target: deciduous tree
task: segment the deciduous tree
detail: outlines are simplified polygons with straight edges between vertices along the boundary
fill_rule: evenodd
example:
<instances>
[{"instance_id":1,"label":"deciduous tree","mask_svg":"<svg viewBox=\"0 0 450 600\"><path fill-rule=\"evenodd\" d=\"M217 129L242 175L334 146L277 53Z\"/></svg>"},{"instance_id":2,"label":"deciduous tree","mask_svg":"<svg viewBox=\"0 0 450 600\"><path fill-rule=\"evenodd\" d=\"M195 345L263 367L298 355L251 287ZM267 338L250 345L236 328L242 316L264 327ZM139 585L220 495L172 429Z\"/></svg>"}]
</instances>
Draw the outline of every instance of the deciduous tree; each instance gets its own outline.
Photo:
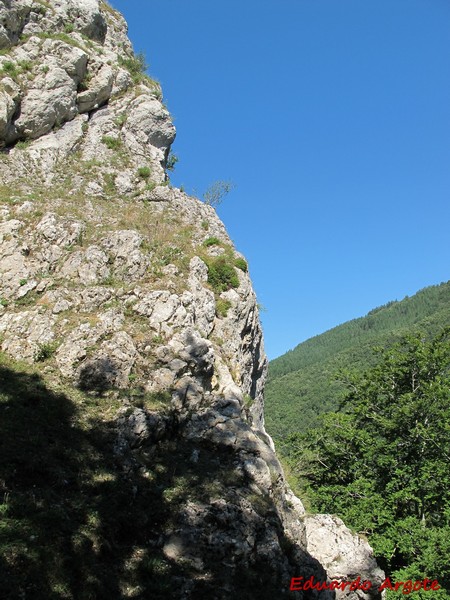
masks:
<instances>
[{"instance_id":1,"label":"deciduous tree","mask_svg":"<svg viewBox=\"0 0 450 600\"><path fill-rule=\"evenodd\" d=\"M393 577L413 579L426 577L438 579L443 589L433 594L450 599L450 327L430 341L419 335L410 335L390 349L381 351L378 364L361 375L343 374L347 392L338 413L329 413L322 418L322 427L303 435L295 435L290 438L298 470L303 478L313 503L318 510L337 513L353 528L368 535L376 553L389 574Z\"/></svg>"}]
</instances>

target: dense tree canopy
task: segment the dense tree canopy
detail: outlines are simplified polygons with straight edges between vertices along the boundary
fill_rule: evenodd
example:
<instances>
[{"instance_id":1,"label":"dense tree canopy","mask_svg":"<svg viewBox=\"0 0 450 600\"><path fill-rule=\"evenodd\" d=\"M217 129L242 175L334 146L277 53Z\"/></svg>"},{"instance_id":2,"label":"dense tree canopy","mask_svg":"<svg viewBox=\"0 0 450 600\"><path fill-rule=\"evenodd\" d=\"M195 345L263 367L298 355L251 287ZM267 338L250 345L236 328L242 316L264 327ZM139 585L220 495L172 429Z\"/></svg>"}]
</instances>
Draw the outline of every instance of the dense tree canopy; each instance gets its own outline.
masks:
<instances>
[{"instance_id":1,"label":"dense tree canopy","mask_svg":"<svg viewBox=\"0 0 450 600\"><path fill-rule=\"evenodd\" d=\"M426 598L450 598L450 327L430 340L418 334L408 336L388 350L380 350L379 362L362 374L342 374L347 391L339 411L322 416L322 426L305 434L294 434L288 440L291 466L300 474L313 505L318 511L337 513L349 526L367 535L382 565L393 580L437 579L442 589L437 592L416 592Z\"/></svg>"}]
</instances>

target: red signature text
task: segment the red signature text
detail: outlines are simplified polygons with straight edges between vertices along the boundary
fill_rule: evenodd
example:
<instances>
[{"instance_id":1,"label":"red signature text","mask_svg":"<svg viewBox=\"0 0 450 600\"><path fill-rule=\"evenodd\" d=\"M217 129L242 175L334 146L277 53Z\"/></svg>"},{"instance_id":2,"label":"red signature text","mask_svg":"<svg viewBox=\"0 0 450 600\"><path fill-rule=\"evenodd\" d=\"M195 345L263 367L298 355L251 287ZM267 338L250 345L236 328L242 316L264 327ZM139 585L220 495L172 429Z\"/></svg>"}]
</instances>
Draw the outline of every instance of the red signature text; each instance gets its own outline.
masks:
<instances>
[{"instance_id":1,"label":"red signature text","mask_svg":"<svg viewBox=\"0 0 450 600\"><path fill-rule=\"evenodd\" d=\"M306 579L303 577L295 577L291 578L290 591L305 591L313 589L318 591L327 590L355 591L358 590L366 591L370 590L373 583L367 580L361 581L360 576L352 581L347 581L333 580L328 582L324 581L315 581L314 575ZM437 580L432 580L426 579L413 581L409 580L392 583L390 578L386 578L378 588L378 592L388 589L394 591L400 591L406 595L419 590L428 591L438 591L440 587Z\"/></svg>"},{"instance_id":2,"label":"red signature text","mask_svg":"<svg viewBox=\"0 0 450 600\"><path fill-rule=\"evenodd\" d=\"M379 592L387 589L395 591L400 591L405 595L410 593L414 591L418 591L422 589L425 591L436 591L440 589L440 587L436 579L432 581L426 578L422 580L417 580L413 583L412 580L402 581L394 583L391 583L390 578L386 578L379 588Z\"/></svg>"},{"instance_id":3,"label":"red signature text","mask_svg":"<svg viewBox=\"0 0 450 600\"><path fill-rule=\"evenodd\" d=\"M306 580L302 577L295 577L291 578L290 591L297 591L313 589L320 591L323 590L340 590L345 591L346 587L348 586L349 591L353 591L360 590L367 591L372 587L372 583L368 581L361 582L361 578L359 577L353 581L341 581L333 580L329 582L315 582L314 576L312 576Z\"/></svg>"}]
</instances>

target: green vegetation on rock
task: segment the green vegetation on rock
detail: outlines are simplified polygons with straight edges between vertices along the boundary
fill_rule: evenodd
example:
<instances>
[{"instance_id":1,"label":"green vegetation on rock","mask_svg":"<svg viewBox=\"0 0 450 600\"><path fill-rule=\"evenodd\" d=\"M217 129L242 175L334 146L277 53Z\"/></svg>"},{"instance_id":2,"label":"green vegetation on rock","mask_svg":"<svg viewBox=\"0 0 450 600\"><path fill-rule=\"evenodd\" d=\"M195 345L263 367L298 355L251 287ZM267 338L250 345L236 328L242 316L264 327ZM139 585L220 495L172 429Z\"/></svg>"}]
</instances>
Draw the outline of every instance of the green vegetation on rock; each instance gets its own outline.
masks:
<instances>
[{"instance_id":1,"label":"green vegetation on rock","mask_svg":"<svg viewBox=\"0 0 450 600\"><path fill-rule=\"evenodd\" d=\"M247 272L248 270L248 265L245 259L244 259L240 257L236 258L234 263L236 267L243 271L243 272Z\"/></svg>"},{"instance_id":2,"label":"green vegetation on rock","mask_svg":"<svg viewBox=\"0 0 450 600\"><path fill-rule=\"evenodd\" d=\"M220 317L226 317L228 313L228 311L231 306L231 302L225 299L219 298L216 301L216 314Z\"/></svg>"},{"instance_id":3,"label":"green vegetation on rock","mask_svg":"<svg viewBox=\"0 0 450 600\"><path fill-rule=\"evenodd\" d=\"M208 247L221 244L220 240L216 237L209 237L203 242L203 246Z\"/></svg>"},{"instance_id":4,"label":"green vegetation on rock","mask_svg":"<svg viewBox=\"0 0 450 600\"><path fill-rule=\"evenodd\" d=\"M151 175L151 169L148 167L142 167L138 168L138 176L143 179L148 180Z\"/></svg>"},{"instance_id":5,"label":"green vegetation on rock","mask_svg":"<svg viewBox=\"0 0 450 600\"><path fill-rule=\"evenodd\" d=\"M170 171L173 171L179 159L178 158L174 153L170 152L166 162L166 169Z\"/></svg>"},{"instance_id":6,"label":"green vegetation on rock","mask_svg":"<svg viewBox=\"0 0 450 600\"><path fill-rule=\"evenodd\" d=\"M204 191L203 197L205 204L209 205L215 208L221 204L225 196L235 187L233 183L229 181L224 181L220 180L211 184L205 192Z\"/></svg>"},{"instance_id":7,"label":"green vegetation on rock","mask_svg":"<svg viewBox=\"0 0 450 600\"><path fill-rule=\"evenodd\" d=\"M117 150L121 148L122 146L122 141L118 138L117 138L110 136L103 136L101 140L103 144L104 144L108 147L106 148L113 150Z\"/></svg>"},{"instance_id":8,"label":"green vegetation on rock","mask_svg":"<svg viewBox=\"0 0 450 600\"><path fill-rule=\"evenodd\" d=\"M118 64L129 72L134 83L137 84L145 82L152 84L154 86L159 86L156 81L146 74L146 72L149 68L144 54L139 52L137 55L124 57L125 56L119 56L118 60Z\"/></svg>"},{"instance_id":9,"label":"green vegetation on rock","mask_svg":"<svg viewBox=\"0 0 450 600\"><path fill-rule=\"evenodd\" d=\"M208 282L215 292L219 293L239 286L239 280L234 265L229 261L227 256L223 255L215 258L206 259L206 263L208 268Z\"/></svg>"}]
</instances>

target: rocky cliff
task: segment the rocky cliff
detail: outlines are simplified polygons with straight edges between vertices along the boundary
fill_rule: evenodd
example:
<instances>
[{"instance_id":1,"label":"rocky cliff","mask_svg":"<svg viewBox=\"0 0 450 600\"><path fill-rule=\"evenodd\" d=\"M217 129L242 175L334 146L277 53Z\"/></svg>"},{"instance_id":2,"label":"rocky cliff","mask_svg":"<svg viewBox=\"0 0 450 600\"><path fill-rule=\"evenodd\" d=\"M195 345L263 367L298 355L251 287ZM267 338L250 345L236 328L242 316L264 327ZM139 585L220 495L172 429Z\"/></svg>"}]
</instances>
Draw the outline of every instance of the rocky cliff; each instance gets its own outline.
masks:
<instances>
[{"instance_id":1,"label":"rocky cliff","mask_svg":"<svg viewBox=\"0 0 450 600\"><path fill-rule=\"evenodd\" d=\"M0 507L4 522L0 544L0 584L3 598L239 598L366 596L363 592L289 592L290 577L351 580L359 576L376 584L382 576L366 543L349 532L338 518L306 515L301 502L290 493L271 441L264 430L263 399L266 362L256 301L244 258L235 250L214 209L170 186L166 171L175 130L162 99L161 87L146 75L143 60L133 54L123 18L106 3L95 0L0 0L0 236L1 436Z\"/></svg>"}]
</instances>

